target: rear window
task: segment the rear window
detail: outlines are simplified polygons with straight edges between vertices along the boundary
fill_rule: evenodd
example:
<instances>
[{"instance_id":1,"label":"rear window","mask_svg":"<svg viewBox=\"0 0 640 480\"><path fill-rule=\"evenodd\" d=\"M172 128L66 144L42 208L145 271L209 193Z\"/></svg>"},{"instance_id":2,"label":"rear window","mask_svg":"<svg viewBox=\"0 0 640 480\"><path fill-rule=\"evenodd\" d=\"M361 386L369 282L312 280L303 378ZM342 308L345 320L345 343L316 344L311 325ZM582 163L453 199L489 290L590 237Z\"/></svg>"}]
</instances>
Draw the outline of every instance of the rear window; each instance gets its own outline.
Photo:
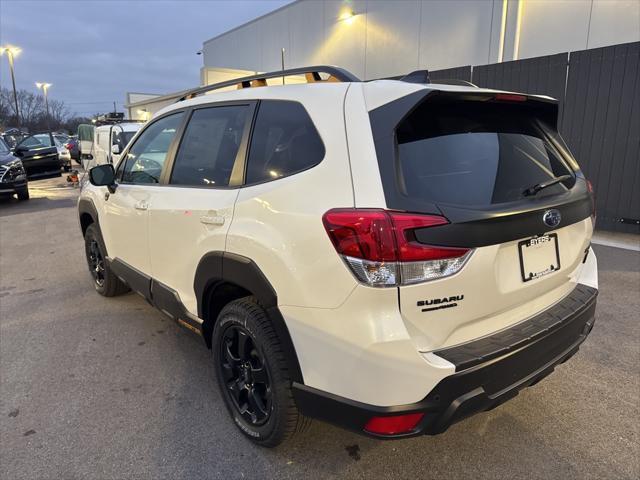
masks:
<instances>
[{"instance_id":1,"label":"rear window","mask_svg":"<svg viewBox=\"0 0 640 480\"><path fill-rule=\"evenodd\" d=\"M531 109L519 104L471 101L438 102L426 101L401 122L396 129L399 183L403 194L410 197L431 202L471 206L497 204L515 201L525 198L524 191L535 185L572 172L550 139L549 128L536 118ZM576 179L572 175L571 179L540 191L535 197L558 194L572 186Z\"/></svg>"}]
</instances>

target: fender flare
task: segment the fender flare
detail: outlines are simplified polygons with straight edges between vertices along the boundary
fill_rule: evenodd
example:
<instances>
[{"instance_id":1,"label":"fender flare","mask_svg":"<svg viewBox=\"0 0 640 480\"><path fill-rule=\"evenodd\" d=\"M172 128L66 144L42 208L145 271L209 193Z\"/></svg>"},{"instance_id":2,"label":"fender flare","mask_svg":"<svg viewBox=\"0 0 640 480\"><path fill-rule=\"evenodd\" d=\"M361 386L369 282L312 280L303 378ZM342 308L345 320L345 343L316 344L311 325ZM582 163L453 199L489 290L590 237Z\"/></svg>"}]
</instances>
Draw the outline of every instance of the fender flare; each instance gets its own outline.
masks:
<instances>
[{"instance_id":1,"label":"fender flare","mask_svg":"<svg viewBox=\"0 0 640 480\"><path fill-rule=\"evenodd\" d=\"M99 220L97 210L92 200L85 198L81 198L78 202L78 217L80 225L83 235L84 235L86 228L82 223L82 219L83 215L87 214L92 217L93 222L99 226Z\"/></svg>"},{"instance_id":2,"label":"fender flare","mask_svg":"<svg viewBox=\"0 0 640 480\"><path fill-rule=\"evenodd\" d=\"M205 319L202 328L207 347L211 347L211 334L217 318L207 318L208 300L219 284L228 282L238 286L251 293L265 310L270 321L282 345L285 356L292 380L299 383L304 383L297 355L290 334L283 317L278 308L277 293L257 264L247 257L228 252L215 251L205 254L201 259L196 270L194 282L194 289L198 305L198 317Z\"/></svg>"}]
</instances>

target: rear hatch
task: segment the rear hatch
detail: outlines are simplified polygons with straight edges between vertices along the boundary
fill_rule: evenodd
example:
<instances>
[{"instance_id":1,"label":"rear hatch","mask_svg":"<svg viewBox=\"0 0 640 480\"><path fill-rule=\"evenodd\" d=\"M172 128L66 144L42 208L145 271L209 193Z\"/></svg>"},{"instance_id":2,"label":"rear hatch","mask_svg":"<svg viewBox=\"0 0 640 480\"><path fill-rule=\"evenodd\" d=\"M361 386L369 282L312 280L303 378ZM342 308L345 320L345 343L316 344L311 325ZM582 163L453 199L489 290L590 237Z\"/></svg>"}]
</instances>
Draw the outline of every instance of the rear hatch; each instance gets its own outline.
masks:
<instances>
[{"instance_id":1,"label":"rear hatch","mask_svg":"<svg viewBox=\"0 0 640 480\"><path fill-rule=\"evenodd\" d=\"M436 222L403 231L409 244L441 247L449 263L436 265L441 270L434 275L432 262L416 262L403 266L399 300L402 315L422 351L432 351L485 336L524 320L556 303L572 290L592 234L593 200L589 185L557 132L557 105L552 99L486 91L448 92L423 90L371 111L370 116L386 201L388 209L447 218L445 222Z\"/></svg>"}]
</instances>

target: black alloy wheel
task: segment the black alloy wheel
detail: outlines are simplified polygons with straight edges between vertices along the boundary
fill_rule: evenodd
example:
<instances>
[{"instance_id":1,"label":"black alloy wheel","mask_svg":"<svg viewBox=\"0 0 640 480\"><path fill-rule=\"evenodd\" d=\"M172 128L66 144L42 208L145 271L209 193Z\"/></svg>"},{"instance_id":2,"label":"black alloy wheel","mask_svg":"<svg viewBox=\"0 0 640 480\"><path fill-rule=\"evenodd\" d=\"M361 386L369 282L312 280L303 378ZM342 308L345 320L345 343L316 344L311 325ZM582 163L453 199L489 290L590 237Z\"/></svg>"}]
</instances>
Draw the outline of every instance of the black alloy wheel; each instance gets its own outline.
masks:
<instances>
[{"instance_id":1,"label":"black alloy wheel","mask_svg":"<svg viewBox=\"0 0 640 480\"><path fill-rule=\"evenodd\" d=\"M265 424L269 419L272 408L272 386L270 374L262 355L249 331L240 325L232 324L225 329L222 336L223 341L219 343L221 372L224 380L224 385L237 411L248 424L258 426Z\"/></svg>"},{"instance_id":2,"label":"black alloy wheel","mask_svg":"<svg viewBox=\"0 0 640 480\"><path fill-rule=\"evenodd\" d=\"M90 243L89 247L88 264L90 272L97 286L102 287L104 286L105 276L104 260L97 241L94 237Z\"/></svg>"}]
</instances>

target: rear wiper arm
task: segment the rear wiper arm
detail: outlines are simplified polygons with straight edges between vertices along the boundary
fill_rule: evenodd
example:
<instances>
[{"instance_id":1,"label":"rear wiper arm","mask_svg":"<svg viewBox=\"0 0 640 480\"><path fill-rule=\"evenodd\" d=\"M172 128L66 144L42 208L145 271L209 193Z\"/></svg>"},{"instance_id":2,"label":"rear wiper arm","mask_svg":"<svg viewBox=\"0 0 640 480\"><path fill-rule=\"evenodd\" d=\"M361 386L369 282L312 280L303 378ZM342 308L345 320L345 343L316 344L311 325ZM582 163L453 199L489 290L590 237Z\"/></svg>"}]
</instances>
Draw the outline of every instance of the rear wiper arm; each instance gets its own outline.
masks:
<instances>
[{"instance_id":1,"label":"rear wiper arm","mask_svg":"<svg viewBox=\"0 0 640 480\"><path fill-rule=\"evenodd\" d=\"M529 196L537 194L540 191L544 189L557 184L568 180L572 178L572 176L568 174L566 175L562 175L560 176L545 182L539 183L525 190L523 193L524 196Z\"/></svg>"}]
</instances>

